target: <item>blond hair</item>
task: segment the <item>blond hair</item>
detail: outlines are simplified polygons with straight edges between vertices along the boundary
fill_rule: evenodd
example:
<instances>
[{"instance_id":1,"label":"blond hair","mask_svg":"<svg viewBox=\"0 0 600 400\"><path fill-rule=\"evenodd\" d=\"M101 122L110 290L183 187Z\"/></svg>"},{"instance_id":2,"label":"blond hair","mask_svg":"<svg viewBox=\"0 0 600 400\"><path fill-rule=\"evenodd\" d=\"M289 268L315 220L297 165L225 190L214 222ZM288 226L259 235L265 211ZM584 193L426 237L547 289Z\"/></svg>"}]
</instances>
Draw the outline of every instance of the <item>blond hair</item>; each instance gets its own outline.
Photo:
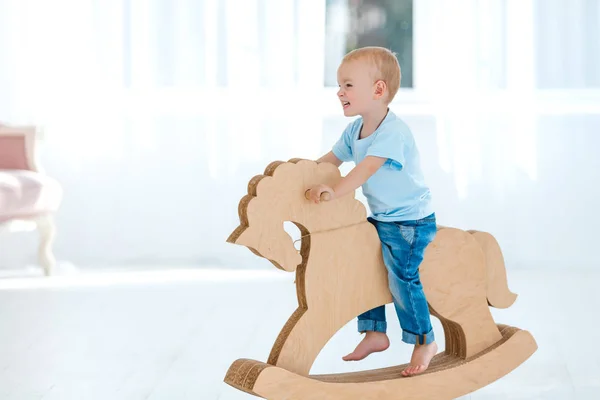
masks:
<instances>
[{"instance_id":1,"label":"blond hair","mask_svg":"<svg viewBox=\"0 0 600 400\"><path fill-rule=\"evenodd\" d=\"M383 47L369 46L353 50L346 54L342 60L342 63L359 60L365 60L371 63L375 70L375 80L382 80L386 83L388 91L388 96L386 100L388 104L393 100L399 89L401 80L401 69L395 53Z\"/></svg>"}]
</instances>

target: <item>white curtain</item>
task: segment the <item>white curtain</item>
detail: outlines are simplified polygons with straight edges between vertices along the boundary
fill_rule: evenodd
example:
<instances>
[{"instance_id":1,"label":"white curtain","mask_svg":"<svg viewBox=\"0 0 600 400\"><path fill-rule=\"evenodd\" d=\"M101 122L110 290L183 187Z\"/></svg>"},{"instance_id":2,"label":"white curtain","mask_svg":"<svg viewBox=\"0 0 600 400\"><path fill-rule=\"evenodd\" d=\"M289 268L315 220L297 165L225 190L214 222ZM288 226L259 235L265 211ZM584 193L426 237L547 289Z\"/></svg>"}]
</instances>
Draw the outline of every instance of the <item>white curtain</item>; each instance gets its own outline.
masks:
<instances>
[{"instance_id":1,"label":"white curtain","mask_svg":"<svg viewBox=\"0 0 600 400\"><path fill-rule=\"evenodd\" d=\"M64 184L66 193L57 245L58 256L81 264L173 261L191 263L215 260L213 249L223 249L228 230L234 228L237 201L244 193L249 171L260 174L270 160L297 157L315 158L322 149L321 108L325 6L323 1L275 0L0 0L0 120L12 123L36 123L44 128L42 164Z\"/></svg>"},{"instance_id":2,"label":"white curtain","mask_svg":"<svg viewBox=\"0 0 600 400\"><path fill-rule=\"evenodd\" d=\"M289 115L294 108L316 106L309 97L322 92L324 54L315 50L323 47L324 7L321 1L277 0L83 0L0 0L0 24L3 33L0 39L0 120L42 124L50 137L66 141L78 152L68 157L105 157L126 152L127 140L135 142L136 146L154 148L159 145L154 117L185 114L189 117L209 117L203 129L210 146L219 146L215 134L234 136L228 141L240 158L249 153L250 160L261 148L252 137L259 137L263 128L260 122L273 115ZM218 116L228 121L229 127L214 127ZM318 129L304 136L312 142L318 135ZM210 169L229 168L214 160ZM209 154L222 160L219 148ZM299 130L292 128L283 134L292 135ZM230 118L234 110L238 118Z\"/></svg>"},{"instance_id":3,"label":"white curtain","mask_svg":"<svg viewBox=\"0 0 600 400\"><path fill-rule=\"evenodd\" d=\"M538 74L537 79L537 86L543 89L586 89L591 88L600 89L600 0L579 0L573 1L551 0L538 0L536 4L534 24L537 41L536 53Z\"/></svg>"}]
</instances>

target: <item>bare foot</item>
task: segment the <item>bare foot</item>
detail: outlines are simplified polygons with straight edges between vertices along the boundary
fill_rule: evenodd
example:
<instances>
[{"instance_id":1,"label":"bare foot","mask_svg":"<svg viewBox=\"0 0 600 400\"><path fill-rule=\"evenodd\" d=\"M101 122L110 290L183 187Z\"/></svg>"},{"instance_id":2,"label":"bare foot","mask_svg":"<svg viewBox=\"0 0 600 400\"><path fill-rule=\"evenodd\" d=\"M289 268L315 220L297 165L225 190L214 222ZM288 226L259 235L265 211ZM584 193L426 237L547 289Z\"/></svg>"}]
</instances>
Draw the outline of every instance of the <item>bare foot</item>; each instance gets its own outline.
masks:
<instances>
[{"instance_id":1,"label":"bare foot","mask_svg":"<svg viewBox=\"0 0 600 400\"><path fill-rule=\"evenodd\" d=\"M439 349L435 341L431 343L426 345L415 345L409 366L401 372L403 376L411 376L419 374L424 372L428 367L431 360L435 355Z\"/></svg>"},{"instance_id":2,"label":"bare foot","mask_svg":"<svg viewBox=\"0 0 600 400\"><path fill-rule=\"evenodd\" d=\"M380 352L385 350L389 347L390 343L386 333L371 331L367 331L363 340L361 341L353 352L341 358L345 361L356 361L361 360L365 358L372 353L376 352Z\"/></svg>"}]
</instances>

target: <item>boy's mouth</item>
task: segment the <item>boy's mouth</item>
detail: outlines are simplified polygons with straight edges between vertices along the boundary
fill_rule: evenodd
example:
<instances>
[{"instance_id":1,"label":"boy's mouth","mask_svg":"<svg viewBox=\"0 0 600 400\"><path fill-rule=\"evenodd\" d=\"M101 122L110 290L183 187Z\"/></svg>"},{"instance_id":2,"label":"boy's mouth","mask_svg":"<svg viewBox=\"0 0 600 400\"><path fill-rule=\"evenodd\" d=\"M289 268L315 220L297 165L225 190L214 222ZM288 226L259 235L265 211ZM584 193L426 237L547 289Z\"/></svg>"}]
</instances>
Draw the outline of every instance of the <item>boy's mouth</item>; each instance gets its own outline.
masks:
<instances>
[{"instance_id":1,"label":"boy's mouth","mask_svg":"<svg viewBox=\"0 0 600 400\"><path fill-rule=\"evenodd\" d=\"M346 101L343 101L342 104L344 109L350 106L350 103Z\"/></svg>"}]
</instances>

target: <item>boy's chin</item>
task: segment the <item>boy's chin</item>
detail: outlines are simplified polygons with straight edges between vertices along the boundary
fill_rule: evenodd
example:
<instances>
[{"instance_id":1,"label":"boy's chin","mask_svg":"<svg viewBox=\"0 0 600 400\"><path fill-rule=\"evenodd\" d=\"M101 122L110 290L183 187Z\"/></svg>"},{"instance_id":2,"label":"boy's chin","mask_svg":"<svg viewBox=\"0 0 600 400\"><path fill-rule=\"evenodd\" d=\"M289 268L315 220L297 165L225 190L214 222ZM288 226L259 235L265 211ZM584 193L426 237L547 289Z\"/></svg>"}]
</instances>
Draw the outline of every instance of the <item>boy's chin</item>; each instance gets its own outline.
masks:
<instances>
[{"instance_id":1,"label":"boy's chin","mask_svg":"<svg viewBox=\"0 0 600 400\"><path fill-rule=\"evenodd\" d=\"M349 117L351 117L359 115L359 113L352 109L343 109L344 116Z\"/></svg>"}]
</instances>

